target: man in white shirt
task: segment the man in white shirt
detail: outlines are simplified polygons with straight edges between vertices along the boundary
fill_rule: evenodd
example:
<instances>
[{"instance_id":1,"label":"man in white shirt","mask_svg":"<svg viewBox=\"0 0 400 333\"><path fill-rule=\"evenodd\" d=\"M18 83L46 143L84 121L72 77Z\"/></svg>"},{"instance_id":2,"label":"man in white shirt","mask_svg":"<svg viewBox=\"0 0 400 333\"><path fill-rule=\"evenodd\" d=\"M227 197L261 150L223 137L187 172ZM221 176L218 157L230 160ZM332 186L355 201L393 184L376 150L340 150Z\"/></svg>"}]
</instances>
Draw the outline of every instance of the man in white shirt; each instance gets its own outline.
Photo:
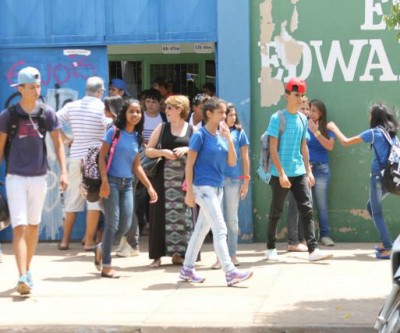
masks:
<instances>
[{"instance_id":1,"label":"man in white shirt","mask_svg":"<svg viewBox=\"0 0 400 333\"><path fill-rule=\"evenodd\" d=\"M70 236L78 213L85 210L85 200L81 195L80 189L81 177L81 160L87 152L88 148L101 142L107 123L104 111L104 104L101 99L105 90L103 78L97 77L89 77L86 82L86 96L79 100L74 101L65 105L62 109L57 112L57 116L61 123L69 122L72 130L73 138L72 144L70 150L70 157L68 171L70 181L70 185L66 193L65 208L66 217L64 222L63 231L63 236L61 242L58 247L60 251L69 249ZM94 249L94 237L96 232L101 210L99 206L98 202L91 203L87 202L86 232L85 237L85 245L84 249L88 251Z\"/></svg>"}]
</instances>

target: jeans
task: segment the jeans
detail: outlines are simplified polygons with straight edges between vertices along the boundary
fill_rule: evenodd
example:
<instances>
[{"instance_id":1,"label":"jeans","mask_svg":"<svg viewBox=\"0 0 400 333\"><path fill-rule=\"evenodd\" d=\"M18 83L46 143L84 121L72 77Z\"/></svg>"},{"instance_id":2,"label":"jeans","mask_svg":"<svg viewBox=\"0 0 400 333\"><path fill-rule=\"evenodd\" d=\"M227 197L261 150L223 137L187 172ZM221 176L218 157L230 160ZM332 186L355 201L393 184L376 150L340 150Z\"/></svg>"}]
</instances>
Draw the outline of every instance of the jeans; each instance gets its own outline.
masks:
<instances>
[{"instance_id":1,"label":"jeans","mask_svg":"<svg viewBox=\"0 0 400 333\"><path fill-rule=\"evenodd\" d=\"M214 248L221 266L226 273L233 272L235 268L230 258L227 243L227 228L223 216L221 206L223 194L223 189L209 186L194 186L194 193L196 201L200 207L199 215L195 227L194 231L190 239L185 255L184 266L188 268L195 268L195 262L205 238L211 227L212 231Z\"/></svg>"},{"instance_id":2,"label":"jeans","mask_svg":"<svg viewBox=\"0 0 400 333\"><path fill-rule=\"evenodd\" d=\"M386 194L382 187L381 179L380 175L371 174L370 179L370 189L369 200L367 203L367 209L375 225L380 236L381 241L385 249L391 250L392 246L392 242L389 231L384 220L383 212L382 207L382 201Z\"/></svg>"},{"instance_id":3,"label":"jeans","mask_svg":"<svg viewBox=\"0 0 400 333\"><path fill-rule=\"evenodd\" d=\"M112 246L116 237L117 239L126 234L129 229L131 224L134 205L133 202L133 195L132 178L123 178L108 176L108 179L110 187L110 193L108 199L103 199L105 218L105 228L102 239L102 259L104 267L111 267L111 254Z\"/></svg>"},{"instance_id":4,"label":"jeans","mask_svg":"<svg viewBox=\"0 0 400 333\"><path fill-rule=\"evenodd\" d=\"M241 181L238 179L233 179L226 176L224 181L223 206L223 211L224 217L227 227L228 246L229 254L231 257L236 255L238 240L239 227L238 224L238 210L240 199L240 191Z\"/></svg>"},{"instance_id":5,"label":"jeans","mask_svg":"<svg viewBox=\"0 0 400 333\"><path fill-rule=\"evenodd\" d=\"M267 249L276 249L277 231L278 222L282 213L284 202L289 191L291 191L297 203L297 207L300 214L300 219L303 226L304 233L308 248L309 253L313 252L317 246L317 242L315 238L315 228L312 213L312 202L307 177L304 175L301 176L293 177L288 177L292 185L290 189L282 188L279 181L279 178L274 176L271 179L270 184L272 191L272 199L270 209L267 232Z\"/></svg>"},{"instance_id":6,"label":"jeans","mask_svg":"<svg viewBox=\"0 0 400 333\"><path fill-rule=\"evenodd\" d=\"M288 212L287 216L288 236L288 244L291 245L296 245L300 242L304 241L304 233L302 225L298 223L299 221L299 215L296 201L292 193L290 191L288 199Z\"/></svg>"},{"instance_id":7,"label":"jeans","mask_svg":"<svg viewBox=\"0 0 400 333\"><path fill-rule=\"evenodd\" d=\"M328 202L328 189L330 178L330 169L328 163L311 163L312 167L312 171L315 179L315 184L312 188L313 197L318 216L319 225L320 229L320 237L328 237L330 234L329 226L328 209L327 200Z\"/></svg>"}]
</instances>

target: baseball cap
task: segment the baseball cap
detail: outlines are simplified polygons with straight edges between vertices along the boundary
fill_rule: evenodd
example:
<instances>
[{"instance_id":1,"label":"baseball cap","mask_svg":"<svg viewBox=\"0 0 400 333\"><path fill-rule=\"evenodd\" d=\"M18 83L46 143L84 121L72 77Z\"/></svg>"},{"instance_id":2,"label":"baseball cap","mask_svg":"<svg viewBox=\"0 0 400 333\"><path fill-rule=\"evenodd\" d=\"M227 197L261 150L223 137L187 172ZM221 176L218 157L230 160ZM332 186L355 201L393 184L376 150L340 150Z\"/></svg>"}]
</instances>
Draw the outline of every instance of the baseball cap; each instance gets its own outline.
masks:
<instances>
[{"instance_id":1,"label":"baseball cap","mask_svg":"<svg viewBox=\"0 0 400 333\"><path fill-rule=\"evenodd\" d=\"M288 82L285 89L290 92L299 92L300 94L304 94L306 91L306 83L303 79L299 78L291 78Z\"/></svg>"},{"instance_id":2,"label":"baseball cap","mask_svg":"<svg viewBox=\"0 0 400 333\"><path fill-rule=\"evenodd\" d=\"M41 78L40 73L36 68L30 67L25 67L18 72L18 79L17 83L11 85L11 87L12 87L24 84L37 83L41 84Z\"/></svg>"},{"instance_id":3,"label":"baseball cap","mask_svg":"<svg viewBox=\"0 0 400 333\"><path fill-rule=\"evenodd\" d=\"M114 87L124 91L126 96L130 96L129 91L128 93L127 88L125 83L122 79L114 78L116 79L112 79L109 85L110 87Z\"/></svg>"}]
</instances>

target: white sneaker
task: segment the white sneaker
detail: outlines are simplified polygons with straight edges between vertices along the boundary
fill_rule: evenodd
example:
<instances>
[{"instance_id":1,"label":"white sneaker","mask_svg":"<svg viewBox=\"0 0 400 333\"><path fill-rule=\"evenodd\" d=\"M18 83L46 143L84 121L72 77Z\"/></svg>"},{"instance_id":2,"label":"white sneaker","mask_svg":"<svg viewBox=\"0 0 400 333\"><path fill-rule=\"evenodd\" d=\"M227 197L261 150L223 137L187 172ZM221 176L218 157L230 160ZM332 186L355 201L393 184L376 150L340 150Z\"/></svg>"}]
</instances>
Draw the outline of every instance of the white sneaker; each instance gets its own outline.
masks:
<instances>
[{"instance_id":1,"label":"white sneaker","mask_svg":"<svg viewBox=\"0 0 400 333\"><path fill-rule=\"evenodd\" d=\"M124 248L120 251L116 252L116 255L119 257L128 257L139 256L140 254L140 253L139 249L134 249L127 243L126 243Z\"/></svg>"},{"instance_id":2,"label":"white sneaker","mask_svg":"<svg viewBox=\"0 0 400 333\"><path fill-rule=\"evenodd\" d=\"M122 249L124 249L126 244L127 244L127 238L126 236L122 236L119 244L117 250L116 248L116 252L120 252L124 250Z\"/></svg>"},{"instance_id":3,"label":"white sneaker","mask_svg":"<svg viewBox=\"0 0 400 333\"><path fill-rule=\"evenodd\" d=\"M333 257L333 254L322 251L320 249L316 248L313 252L309 254L309 261L316 261L328 259Z\"/></svg>"},{"instance_id":4,"label":"white sneaker","mask_svg":"<svg viewBox=\"0 0 400 333\"><path fill-rule=\"evenodd\" d=\"M267 249L265 253L265 259L271 261L278 261L279 259L278 254L276 249Z\"/></svg>"},{"instance_id":5,"label":"white sneaker","mask_svg":"<svg viewBox=\"0 0 400 333\"><path fill-rule=\"evenodd\" d=\"M325 246L334 246L335 244L333 240L329 237L328 236L326 237L322 237L320 240L321 244Z\"/></svg>"}]
</instances>

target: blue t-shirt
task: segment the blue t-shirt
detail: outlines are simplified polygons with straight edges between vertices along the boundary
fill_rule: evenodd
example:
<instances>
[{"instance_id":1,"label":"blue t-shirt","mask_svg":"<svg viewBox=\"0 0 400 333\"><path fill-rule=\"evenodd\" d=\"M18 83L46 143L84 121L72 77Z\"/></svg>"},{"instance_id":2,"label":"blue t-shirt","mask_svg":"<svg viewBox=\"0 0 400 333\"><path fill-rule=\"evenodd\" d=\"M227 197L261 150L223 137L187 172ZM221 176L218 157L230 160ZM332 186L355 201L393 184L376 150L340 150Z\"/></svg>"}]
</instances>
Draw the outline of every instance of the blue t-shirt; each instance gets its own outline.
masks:
<instances>
[{"instance_id":1,"label":"blue t-shirt","mask_svg":"<svg viewBox=\"0 0 400 333\"><path fill-rule=\"evenodd\" d=\"M306 172L302 154L301 153L301 143L303 139L306 139L308 126L307 120L305 116L298 112L294 114L289 113L287 110L283 110L286 121L286 125L279 142L279 149L278 153L280 158L280 162L285 172L288 177L294 177L304 175ZM271 117L267 131L267 135L278 138L279 134L279 115L277 111ZM272 165L271 172L273 176L280 177L275 165Z\"/></svg>"},{"instance_id":2,"label":"blue t-shirt","mask_svg":"<svg viewBox=\"0 0 400 333\"><path fill-rule=\"evenodd\" d=\"M224 171L224 176L229 178L236 179L241 175L243 174L243 166L241 152L241 148L246 145L249 145L249 141L243 129L239 130L235 128L231 128L231 132L230 130L231 135L234 145L237 157L237 162L235 166L231 167L229 166L227 162Z\"/></svg>"},{"instance_id":3,"label":"blue t-shirt","mask_svg":"<svg viewBox=\"0 0 400 333\"><path fill-rule=\"evenodd\" d=\"M202 128L194 132L189 143L189 149L198 153L194 166L194 175L193 184L196 186L203 186L222 187L224 179L224 170L228 154L228 146L226 140L218 134L214 136L207 131L204 126Z\"/></svg>"},{"instance_id":4,"label":"blue t-shirt","mask_svg":"<svg viewBox=\"0 0 400 333\"><path fill-rule=\"evenodd\" d=\"M310 129L308 129L307 146L308 144L309 154L309 161L312 163L329 163L328 154L328 150L325 148L323 146L315 136ZM328 130L328 134L330 138L334 138L335 140L335 136L334 133Z\"/></svg>"},{"instance_id":5,"label":"blue t-shirt","mask_svg":"<svg viewBox=\"0 0 400 333\"><path fill-rule=\"evenodd\" d=\"M12 141L10 153L7 163L7 173L17 175L28 177L45 175L48 170L47 154L44 149L43 140L39 134L39 129L38 118L30 117L32 118L19 118L18 131ZM50 132L59 129L61 126L56 114L52 108L46 105L44 110L46 131ZM0 132L8 133L9 119L9 113L7 108L0 113ZM25 116L29 115L21 107L18 102L16 109L17 113ZM35 108L30 115L34 116L39 113L39 102L37 102Z\"/></svg>"},{"instance_id":6,"label":"blue t-shirt","mask_svg":"<svg viewBox=\"0 0 400 333\"><path fill-rule=\"evenodd\" d=\"M367 131L362 132L359 136L363 141L367 143L372 144L373 148L374 156L373 161L371 167L371 173L377 175L379 174L381 169L382 169L386 166L390 152L391 145L389 143L380 129L375 127L376 128L365 130Z\"/></svg>"},{"instance_id":7,"label":"blue t-shirt","mask_svg":"<svg viewBox=\"0 0 400 333\"><path fill-rule=\"evenodd\" d=\"M115 150L108 173L108 175L115 177L126 178L132 178L132 169L133 163L139 150L139 144L137 134L137 132L130 133L124 130L120 131L120 137L118 143L115 148ZM110 127L104 135L103 141L111 145L114 132L114 127Z\"/></svg>"}]
</instances>

